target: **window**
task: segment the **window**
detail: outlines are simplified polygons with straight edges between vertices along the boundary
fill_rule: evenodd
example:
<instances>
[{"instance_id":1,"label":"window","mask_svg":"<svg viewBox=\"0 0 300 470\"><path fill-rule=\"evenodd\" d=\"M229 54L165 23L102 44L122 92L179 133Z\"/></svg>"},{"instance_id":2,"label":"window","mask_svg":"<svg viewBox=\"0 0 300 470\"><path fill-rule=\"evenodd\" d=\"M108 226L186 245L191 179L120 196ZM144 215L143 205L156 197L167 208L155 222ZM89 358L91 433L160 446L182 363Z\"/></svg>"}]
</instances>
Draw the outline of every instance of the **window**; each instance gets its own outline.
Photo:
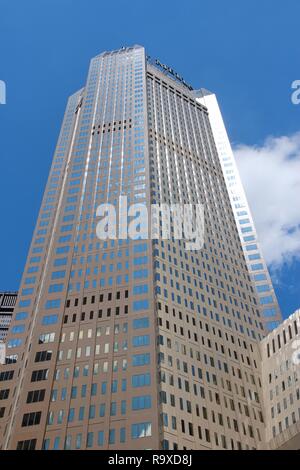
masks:
<instances>
[{"instance_id":1,"label":"window","mask_svg":"<svg viewBox=\"0 0 300 470\"><path fill-rule=\"evenodd\" d=\"M264 305L267 304L273 303L273 299L272 296L267 296L265 297L261 297L260 300L260 304Z\"/></svg>"},{"instance_id":2,"label":"window","mask_svg":"<svg viewBox=\"0 0 300 470\"><path fill-rule=\"evenodd\" d=\"M262 270L263 268L263 264L261 263L257 264L255 264L251 265L251 270L253 271L258 270Z\"/></svg>"},{"instance_id":3,"label":"window","mask_svg":"<svg viewBox=\"0 0 300 470\"><path fill-rule=\"evenodd\" d=\"M142 284L144 285L137 285L133 287L133 295L136 295L148 293L148 285L146 284Z\"/></svg>"},{"instance_id":4,"label":"window","mask_svg":"<svg viewBox=\"0 0 300 470\"><path fill-rule=\"evenodd\" d=\"M28 313L26 312L20 312L15 315L15 320L17 321L24 320L28 317Z\"/></svg>"},{"instance_id":5,"label":"window","mask_svg":"<svg viewBox=\"0 0 300 470\"><path fill-rule=\"evenodd\" d=\"M146 422L142 423L137 423L132 425L131 428L131 435L132 439L136 439L140 438L149 437L152 435L151 432L151 422Z\"/></svg>"},{"instance_id":6,"label":"window","mask_svg":"<svg viewBox=\"0 0 300 470\"><path fill-rule=\"evenodd\" d=\"M148 409L151 408L151 396L149 395L146 395L142 396L132 397L132 410Z\"/></svg>"},{"instance_id":7,"label":"window","mask_svg":"<svg viewBox=\"0 0 300 470\"><path fill-rule=\"evenodd\" d=\"M62 409L58 411L57 424L62 424L64 416L64 409L63 411Z\"/></svg>"},{"instance_id":8,"label":"window","mask_svg":"<svg viewBox=\"0 0 300 470\"><path fill-rule=\"evenodd\" d=\"M254 280L257 281L262 281L267 279L267 276L264 274L255 274L254 276Z\"/></svg>"},{"instance_id":9,"label":"window","mask_svg":"<svg viewBox=\"0 0 300 470\"><path fill-rule=\"evenodd\" d=\"M146 269L142 270L139 270L133 271L133 279L137 279L146 278L148 277L148 270Z\"/></svg>"},{"instance_id":10,"label":"window","mask_svg":"<svg viewBox=\"0 0 300 470\"><path fill-rule=\"evenodd\" d=\"M120 443L124 443L126 440L126 428L122 427L124 428L120 428Z\"/></svg>"},{"instance_id":11,"label":"window","mask_svg":"<svg viewBox=\"0 0 300 470\"><path fill-rule=\"evenodd\" d=\"M22 343L22 339L18 338L14 339L12 339L7 342L7 348L14 348L19 347Z\"/></svg>"},{"instance_id":12,"label":"window","mask_svg":"<svg viewBox=\"0 0 300 470\"><path fill-rule=\"evenodd\" d=\"M52 355L52 351L48 351L47 350L43 351L38 351L35 356L35 362L42 362L46 361L51 360Z\"/></svg>"},{"instance_id":13,"label":"window","mask_svg":"<svg viewBox=\"0 0 300 470\"><path fill-rule=\"evenodd\" d=\"M243 237L243 240L246 242L253 241L255 240L255 236L253 235L249 235L251 236L247 236Z\"/></svg>"},{"instance_id":14,"label":"window","mask_svg":"<svg viewBox=\"0 0 300 470\"><path fill-rule=\"evenodd\" d=\"M133 323L133 329L145 328L149 327L149 319L148 317L144 317L142 318L134 319L132 325Z\"/></svg>"},{"instance_id":15,"label":"window","mask_svg":"<svg viewBox=\"0 0 300 470\"><path fill-rule=\"evenodd\" d=\"M11 331L12 334L20 334L24 332L25 330L25 325L23 324L21 325L17 325L12 328Z\"/></svg>"},{"instance_id":16,"label":"window","mask_svg":"<svg viewBox=\"0 0 300 470\"><path fill-rule=\"evenodd\" d=\"M5 371L0 373L0 382L3 381L5 381L12 380L14 375L14 371L12 370L10 371Z\"/></svg>"},{"instance_id":17,"label":"window","mask_svg":"<svg viewBox=\"0 0 300 470\"><path fill-rule=\"evenodd\" d=\"M104 433L103 431L99 431L98 434L98 446L103 446L104 442Z\"/></svg>"},{"instance_id":18,"label":"window","mask_svg":"<svg viewBox=\"0 0 300 470\"><path fill-rule=\"evenodd\" d=\"M261 293L265 292L269 292L270 290L270 286L268 285L260 285L256 286L257 288L257 292Z\"/></svg>"},{"instance_id":19,"label":"window","mask_svg":"<svg viewBox=\"0 0 300 470\"><path fill-rule=\"evenodd\" d=\"M84 418L84 412L85 408L84 407L80 407L79 409L79 413L78 417L79 421L82 421Z\"/></svg>"},{"instance_id":20,"label":"window","mask_svg":"<svg viewBox=\"0 0 300 470\"><path fill-rule=\"evenodd\" d=\"M87 447L91 447L93 446L93 442L94 434L93 432L88 432L87 437Z\"/></svg>"},{"instance_id":21,"label":"window","mask_svg":"<svg viewBox=\"0 0 300 470\"><path fill-rule=\"evenodd\" d=\"M89 419L94 419L95 417L95 405L90 405L89 410Z\"/></svg>"},{"instance_id":22,"label":"window","mask_svg":"<svg viewBox=\"0 0 300 470\"><path fill-rule=\"evenodd\" d=\"M66 271L54 271L56 272L52 272L51 279L53 280L63 278L65 277Z\"/></svg>"},{"instance_id":23,"label":"window","mask_svg":"<svg viewBox=\"0 0 300 470\"><path fill-rule=\"evenodd\" d=\"M137 374L132 376L132 387L140 387L147 386L151 385L151 380L150 373L145 373L147 374Z\"/></svg>"},{"instance_id":24,"label":"window","mask_svg":"<svg viewBox=\"0 0 300 470\"><path fill-rule=\"evenodd\" d=\"M80 433L76 435L76 439L75 446L76 449L80 449L81 448L82 440L82 433L81 435Z\"/></svg>"},{"instance_id":25,"label":"window","mask_svg":"<svg viewBox=\"0 0 300 470\"><path fill-rule=\"evenodd\" d=\"M110 429L109 432L109 444L114 444L115 442L115 429Z\"/></svg>"},{"instance_id":26,"label":"window","mask_svg":"<svg viewBox=\"0 0 300 470\"><path fill-rule=\"evenodd\" d=\"M18 441L17 446L17 450L35 450L37 439L29 439L31 440Z\"/></svg>"},{"instance_id":27,"label":"window","mask_svg":"<svg viewBox=\"0 0 300 470\"><path fill-rule=\"evenodd\" d=\"M72 437L71 435L67 435L65 439L65 443L64 448L66 450L70 450L71 448L72 441Z\"/></svg>"},{"instance_id":28,"label":"window","mask_svg":"<svg viewBox=\"0 0 300 470\"><path fill-rule=\"evenodd\" d=\"M60 437L56 437L54 440L53 449L55 450L59 449L60 439Z\"/></svg>"},{"instance_id":29,"label":"window","mask_svg":"<svg viewBox=\"0 0 300 470\"><path fill-rule=\"evenodd\" d=\"M110 413L111 416L116 416L117 412L117 407L116 402L111 402Z\"/></svg>"},{"instance_id":30,"label":"window","mask_svg":"<svg viewBox=\"0 0 300 470\"><path fill-rule=\"evenodd\" d=\"M28 300L22 300L20 301L18 306L21 307L29 307L31 302L29 298Z\"/></svg>"},{"instance_id":31,"label":"window","mask_svg":"<svg viewBox=\"0 0 300 470\"><path fill-rule=\"evenodd\" d=\"M132 365L135 366L140 366L149 365L150 363L150 353L146 353L144 354L137 354L132 356Z\"/></svg>"},{"instance_id":32,"label":"window","mask_svg":"<svg viewBox=\"0 0 300 470\"><path fill-rule=\"evenodd\" d=\"M31 413L27 413L23 415L22 423L22 427L26 427L30 426L37 425L40 423L41 416L41 412L33 412Z\"/></svg>"},{"instance_id":33,"label":"window","mask_svg":"<svg viewBox=\"0 0 300 470\"><path fill-rule=\"evenodd\" d=\"M4 390L0 390L0 400L4 400L8 398L10 390L11 389L2 389Z\"/></svg>"},{"instance_id":34,"label":"window","mask_svg":"<svg viewBox=\"0 0 300 470\"><path fill-rule=\"evenodd\" d=\"M241 230L242 234L243 233L251 232L252 231L252 227L251 226L249 227L243 227Z\"/></svg>"},{"instance_id":35,"label":"window","mask_svg":"<svg viewBox=\"0 0 300 470\"><path fill-rule=\"evenodd\" d=\"M121 403L121 414L124 415L126 414L126 400L122 400Z\"/></svg>"},{"instance_id":36,"label":"window","mask_svg":"<svg viewBox=\"0 0 300 470\"><path fill-rule=\"evenodd\" d=\"M44 400L45 394L46 389L41 389L39 390L29 391L27 396L27 400L26 403L31 403L40 402Z\"/></svg>"},{"instance_id":37,"label":"window","mask_svg":"<svg viewBox=\"0 0 300 470\"><path fill-rule=\"evenodd\" d=\"M39 336L39 344L44 344L54 342L55 338L55 333L47 333Z\"/></svg>"},{"instance_id":38,"label":"window","mask_svg":"<svg viewBox=\"0 0 300 470\"><path fill-rule=\"evenodd\" d=\"M137 300L133 302L133 311L135 311L144 310L149 308L149 300L147 299L140 299L142 300Z\"/></svg>"},{"instance_id":39,"label":"window","mask_svg":"<svg viewBox=\"0 0 300 470\"><path fill-rule=\"evenodd\" d=\"M104 417L105 415L105 404L101 403L103 404L100 404L99 411L99 417Z\"/></svg>"},{"instance_id":40,"label":"window","mask_svg":"<svg viewBox=\"0 0 300 470\"><path fill-rule=\"evenodd\" d=\"M148 335L143 335L139 336L134 336L132 339L132 343L133 347L135 347L148 346L150 343L150 336Z\"/></svg>"},{"instance_id":41,"label":"window","mask_svg":"<svg viewBox=\"0 0 300 470\"><path fill-rule=\"evenodd\" d=\"M62 292L64 288L64 284L53 284L49 286L48 292L51 293L58 292Z\"/></svg>"},{"instance_id":42,"label":"window","mask_svg":"<svg viewBox=\"0 0 300 470\"><path fill-rule=\"evenodd\" d=\"M59 259L55 259L53 265L56 266L63 266L67 264L67 258L57 258Z\"/></svg>"},{"instance_id":43,"label":"window","mask_svg":"<svg viewBox=\"0 0 300 470\"><path fill-rule=\"evenodd\" d=\"M47 300L45 304L45 309L48 309L59 308L61 303L60 299L53 299L51 300Z\"/></svg>"},{"instance_id":44,"label":"window","mask_svg":"<svg viewBox=\"0 0 300 470\"><path fill-rule=\"evenodd\" d=\"M257 254L250 254L248 257L250 261L257 260L261 259L261 257L259 253L255 253Z\"/></svg>"},{"instance_id":45,"label":"window","mask_svg":"<svg viewBox=\"0 0 300 470\"><path fill-rule=\"evenodd\" d=\"M70 408L69 410L68 417L68 422L73 422L74 418L75 410L74 408Z\"/></svg>"},{"instance_id":46,"label":"window","mask_svg":"<svg viewBox=\"0 0 300 470\"><path fill-rule=\"evenodd\" d=\"M40 370L36 370L32 372L31 381L32 382L40 381L45 380L48 378L48 369L42 369Z\"/></svg>"},{"instance_id":47,"label":"window","mask_svg":"<svg viewBox=\"0 0 300 470\"><path fill-rule=\"evenodd\" d=\"M56 322L57 324L58 319L58 315L45 315L42 320L42 325L55 325Z\"/></svg>"},{"instance_id":48,"label":"window","mask_svg":"<svg viewBox=\"0 0 300 470\"><path fill-rule=\"evenodd\" d=\"M243 219L239 220L239 223L242 225L249 223L250 223L250 221L247 217L246 219Z\"/></svg>"},{"instance_id":49,"label":"window","mask_svg":"<svg viewBox=\"0 0 300 470\"><path fill-rule=\"evenodd\" d=\"M117 388L118 384L117 380L113 380L111 386L111 391L112 393L116 393L117 392Z\"/></svg>"}]
</instances>

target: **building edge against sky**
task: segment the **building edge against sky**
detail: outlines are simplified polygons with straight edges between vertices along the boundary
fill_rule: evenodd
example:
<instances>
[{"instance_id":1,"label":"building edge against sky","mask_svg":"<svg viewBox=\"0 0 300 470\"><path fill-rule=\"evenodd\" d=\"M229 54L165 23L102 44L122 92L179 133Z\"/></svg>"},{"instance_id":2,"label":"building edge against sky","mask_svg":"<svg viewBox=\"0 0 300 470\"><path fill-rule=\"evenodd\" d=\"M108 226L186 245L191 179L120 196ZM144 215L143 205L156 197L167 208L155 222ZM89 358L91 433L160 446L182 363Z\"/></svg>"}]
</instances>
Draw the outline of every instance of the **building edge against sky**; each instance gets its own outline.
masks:
<instances>
[{"instance_id":1,"label":"building edge against sky","mask_svg":"<svg viewBox=\"0 0 300 470\"><path fill-rule=\"evenodd\" d=\"M7 364L1 367L0 377L2 449L68 449L72 448L141 449L243 449L263 448L265 444L259 342L265 334L257 292L246 263L207 108L197 101L197 95L183 83L167 75L147 61L144 48L135 46L101 54L91 60L86 86L69 98L60 134L21 284L16 310L8 339ZM119 194L128 194L130 202L161 203L206 203L206 236L204 249L197 253L186 251L183 240L122 240L98 241L95 235L97 206L103 202L115 203Z\"/></svg>"},{"instance_id":2,"label":"building edge against sky","mask_svg":"<svg viewBox=\"0 0 300 470\"><path fill-rule=\"evenodd\" d=\"M267 331L270 331L278 326L282 319L281 313L266 263L264 259L252 215L238 170L235 159L227 133L219 106L216 95L203 88L194 92L198 101L205 105L208 109L210 122L228 191L232 207L236 220L244 253L248 267L258 293L261 312Z\"/></svg>"}]
</instances>

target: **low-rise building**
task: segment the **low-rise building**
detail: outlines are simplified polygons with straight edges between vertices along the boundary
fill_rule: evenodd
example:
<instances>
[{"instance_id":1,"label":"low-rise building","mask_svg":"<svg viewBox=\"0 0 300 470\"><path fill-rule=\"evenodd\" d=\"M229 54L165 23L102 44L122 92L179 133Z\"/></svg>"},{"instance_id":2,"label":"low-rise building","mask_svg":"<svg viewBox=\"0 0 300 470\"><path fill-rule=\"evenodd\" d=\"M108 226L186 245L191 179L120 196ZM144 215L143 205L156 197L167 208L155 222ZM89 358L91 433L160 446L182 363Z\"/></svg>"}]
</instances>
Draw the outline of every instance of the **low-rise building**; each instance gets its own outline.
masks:
<instances>
[{"instance_id":1,"label":"low-rise building","mask_svg":"<svg viewBox=\"0 0 300 470\"><path fill-rule=\"evenodd\" d=\"M13 313L17 298L17 292L0 292L0 342L5 342L7 335L11 322Z\"/></svg>"},{"instance_id":2,"label":"low-rise building","mask_svg":"<svg viewBox=\"0 0 300 470\"><path fill-rule=\"evenodd\" d=\"M265 338L261 342L262 368L262 382L265 416L266 432L265 436L267 445L269 449L300 449L300 308L282 323Z\"/></svg>"}]
</instances>

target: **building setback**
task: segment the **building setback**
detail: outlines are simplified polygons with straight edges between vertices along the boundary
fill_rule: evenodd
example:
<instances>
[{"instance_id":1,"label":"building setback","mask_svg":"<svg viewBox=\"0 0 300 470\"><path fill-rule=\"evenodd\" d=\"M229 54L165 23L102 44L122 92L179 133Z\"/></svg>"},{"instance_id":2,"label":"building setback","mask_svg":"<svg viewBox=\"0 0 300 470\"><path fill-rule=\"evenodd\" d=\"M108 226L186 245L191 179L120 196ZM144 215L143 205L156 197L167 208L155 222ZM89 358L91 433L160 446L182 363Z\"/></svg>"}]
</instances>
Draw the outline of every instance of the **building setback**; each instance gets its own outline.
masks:
<instances>
[{"instance_id":1,"label":"building setback","mask_svg":"<svg viewBox=\"0 0 300 470\"><path fill-rule=\"evenodd\" d=\"M197 94L172 72L147 58L143 47L135 46L101 54L91 60L85 86L69 98L42 203L22 279L15 314L7 340L7 364L0 367L1 413L1 448L6 449L255 449L264 447L264 431L259 342L265 334L258 294L246 262L212 130L207 108L197 100ZM205 221L204 247L196 252L187 250L186 241L175 238L173 232L170 239L131 239L99 240L96 234L98 206L102 203L117 205L119 195L127 195L129 204L203 204Z\"/></svg>"}]
</instances>

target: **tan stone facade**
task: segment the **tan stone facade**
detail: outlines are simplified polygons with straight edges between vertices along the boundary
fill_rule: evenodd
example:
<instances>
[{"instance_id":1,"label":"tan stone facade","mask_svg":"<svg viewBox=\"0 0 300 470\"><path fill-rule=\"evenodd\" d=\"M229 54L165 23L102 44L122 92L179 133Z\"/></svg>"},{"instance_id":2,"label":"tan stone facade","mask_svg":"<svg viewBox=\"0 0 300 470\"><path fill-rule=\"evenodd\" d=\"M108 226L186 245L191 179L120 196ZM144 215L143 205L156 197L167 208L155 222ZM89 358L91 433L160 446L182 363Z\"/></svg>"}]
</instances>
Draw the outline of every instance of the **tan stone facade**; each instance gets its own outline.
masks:
<instances>
[{"instance_id":1,"label":"tan stone facade","mask_svg":"<svg viewBox=\"0 0 300 470\"><path fill-rule=\"evenodd\" d=\"M287 449L300 450L300 310L298 310L287 319L261 342L262 366L262 379L264 402L266 425L266 440L267 444L270 449Z\"/></svg>"}]
</instances>

